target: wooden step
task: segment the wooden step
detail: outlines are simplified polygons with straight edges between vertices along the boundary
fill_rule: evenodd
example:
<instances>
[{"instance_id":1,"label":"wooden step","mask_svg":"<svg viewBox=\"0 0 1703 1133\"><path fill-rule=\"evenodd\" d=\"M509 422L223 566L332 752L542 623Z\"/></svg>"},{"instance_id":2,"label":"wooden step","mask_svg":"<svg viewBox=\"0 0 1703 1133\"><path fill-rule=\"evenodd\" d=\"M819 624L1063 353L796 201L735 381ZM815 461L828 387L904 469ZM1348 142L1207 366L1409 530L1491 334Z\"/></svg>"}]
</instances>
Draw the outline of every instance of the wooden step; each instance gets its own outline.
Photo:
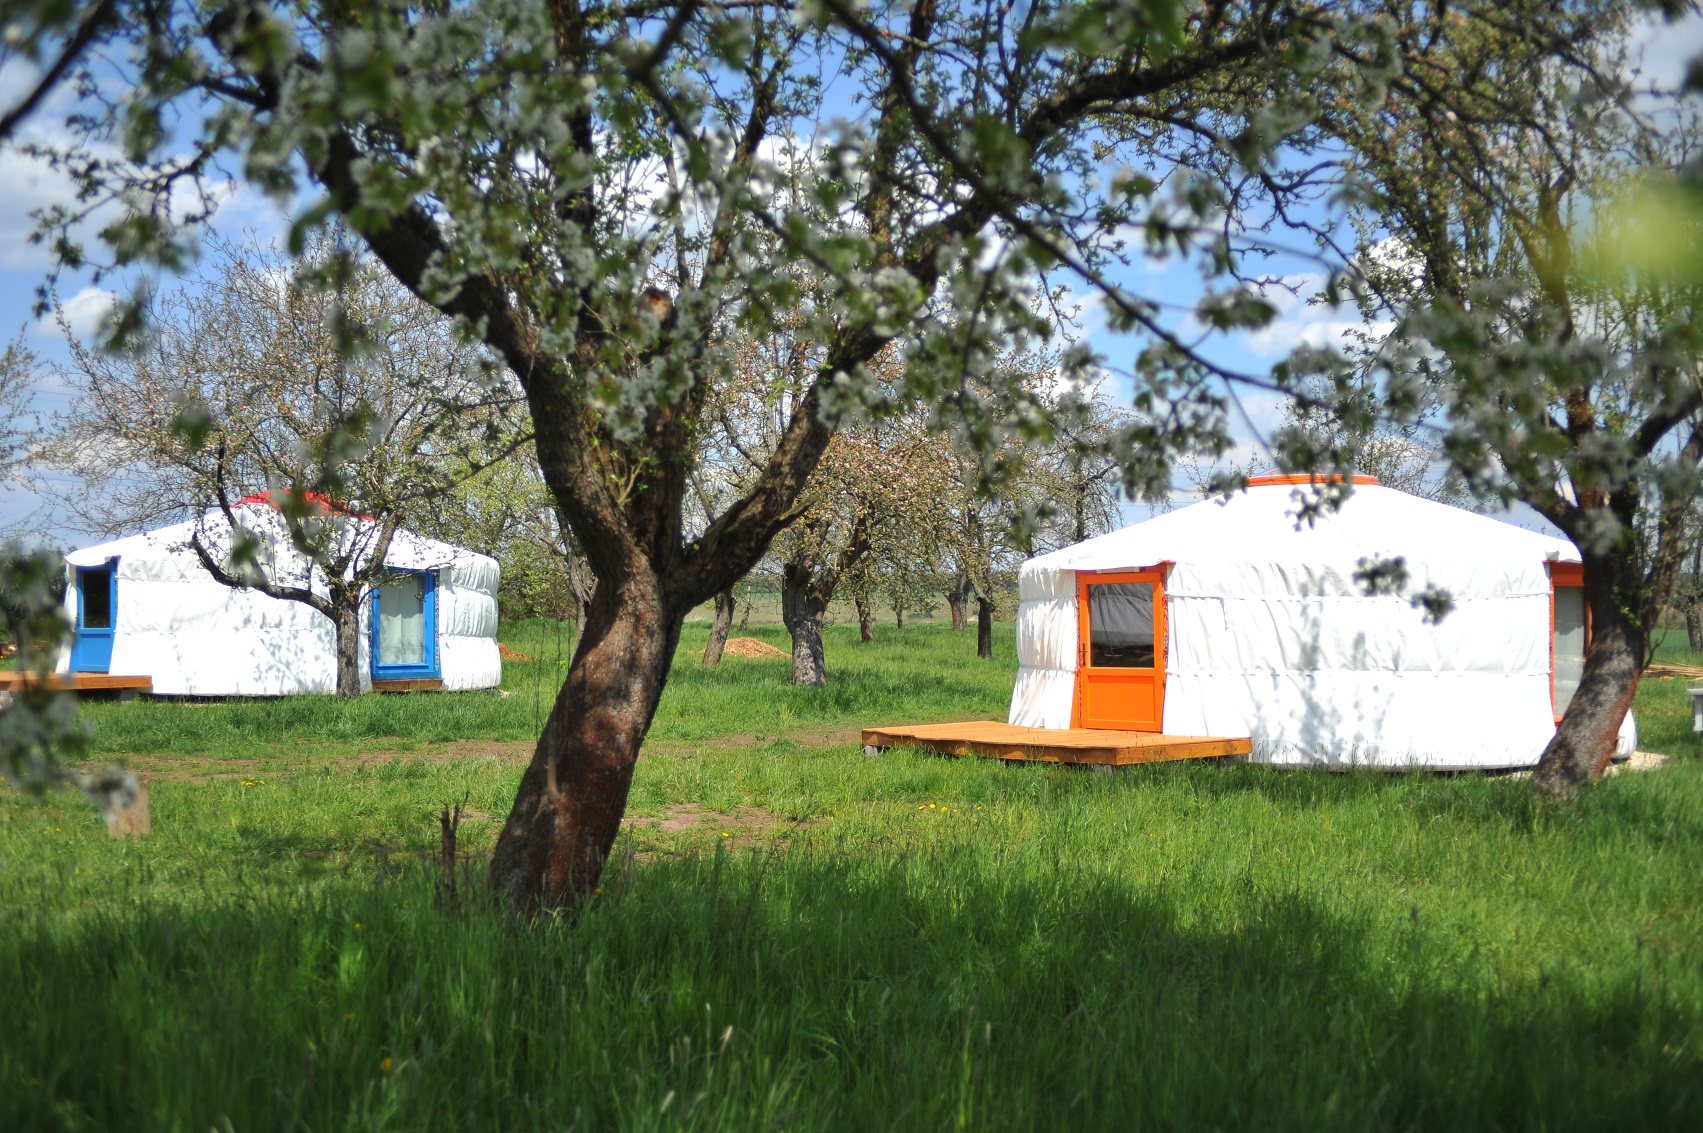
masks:
<instances>
[{"instance_id":1,"label":"wooden step","mask_svg":"<svg viewBox=\"0 0 1703 1133\"><path fill-rule=\"evenodd\" d=\"M151 676L80 672L48 674L46 687L75 692L116 692L127 697L152 692ZM0 691L13 691L36 686L42 675L34 671L0 671Z\"/></svg>"},{"instance_id":2,"label":"wooden step","mask_svg":"<svg viewBox=\"0 0 1703 1133\"><path fill-rule=\"evenodd\" d=\"M398 678L396 679L376 679L371 682L372 691L378 693L409 693L423 691L440 691L444 688L442 678Z\"/></svg>"},{"instance_id":3,"label":"wooden step","mask_svg":"<svg viewBox=\"0 0 1703 1133\"><path fill-rule=\"evenodd\" d=\"M888 726L863 729L861 742L868 748L910 747L950 755L970 755L1011 760L1108 765L1124 765L1190 759L1248 755L1251 751L1250 737L1206 737L1095 729L1045 729L1021 727L993 721L975 721L958 723Z\"/></svg>"}]
</instances>

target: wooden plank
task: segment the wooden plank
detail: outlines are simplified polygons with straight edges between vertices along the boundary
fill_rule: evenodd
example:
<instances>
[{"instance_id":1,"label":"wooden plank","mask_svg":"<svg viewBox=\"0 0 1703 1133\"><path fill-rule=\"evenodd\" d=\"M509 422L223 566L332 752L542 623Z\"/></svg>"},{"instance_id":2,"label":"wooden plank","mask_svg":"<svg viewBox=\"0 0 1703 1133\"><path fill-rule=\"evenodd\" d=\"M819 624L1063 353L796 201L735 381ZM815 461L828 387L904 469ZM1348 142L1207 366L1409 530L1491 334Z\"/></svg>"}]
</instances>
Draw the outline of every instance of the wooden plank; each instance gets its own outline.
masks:
<instances>
[{"instance_id":1,"label":"wooden plank","mask_svg":"<svg viewBox=\"0 0 1703 1133\"><path fill-rule=\"evenodd\" d=\"M371 681L372 691L380 693L409 693L419 691L440 691L443 687L442 678L402 678L400 679L380 679Z\"/></svg>"},{"instance_id":2,"label":"wooden plank","mask_svg":"<svg viewBox=\"0 0 1703 1133\"><path fill-rule=\"evenodd\" d=\"M1251 739L1244 737L1203 737L1092 729L1041 729L1020 727L993 721L973 721L944 724L875 727L861 730L862 744L873 747L910 747L952 755L968 755L1014 760L1083 764L1119 765L1244 755L1251 753Z\"/></svg>"},{"instance_id":3,"label":"wooden plank","mask_svg":"<svg viewBox=\"0 0 1703 1133\"><path fill-rule=\"evenodd\" d=\"M151 676L96 673L56 673L48 676L47 687L77 692L88 691L107 691L150 692L152 688ZM41 675L33 671L14 671L0 672L0 692L36 686Z\"/></svg>"}]
</instances>

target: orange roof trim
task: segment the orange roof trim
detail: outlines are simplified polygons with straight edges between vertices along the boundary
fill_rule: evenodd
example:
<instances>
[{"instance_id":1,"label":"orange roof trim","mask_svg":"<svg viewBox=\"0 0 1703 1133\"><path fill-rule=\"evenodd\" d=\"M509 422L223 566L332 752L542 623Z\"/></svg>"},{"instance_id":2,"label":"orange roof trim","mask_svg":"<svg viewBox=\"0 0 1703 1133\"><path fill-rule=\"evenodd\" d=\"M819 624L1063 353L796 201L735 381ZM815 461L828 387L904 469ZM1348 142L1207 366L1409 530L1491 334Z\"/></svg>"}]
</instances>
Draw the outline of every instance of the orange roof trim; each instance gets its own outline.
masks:
<instances>
[{"instance_id":1,"label":"orange roof trim","mask_svg":"<svg viewBox=\"0 0 1703 1133\"><path fill-rule=\"evenodd\" d=\"M1314 473L1268 473L1248 478L1247 486L1252 487L1286 485L1309 485L1327 482L1338 482L1344 478L1339 475L1322 475ZM1375 477L1368 475L1354 475L1351 482L1355 485L1381 486Z\"/></svg>"}]
</instances>

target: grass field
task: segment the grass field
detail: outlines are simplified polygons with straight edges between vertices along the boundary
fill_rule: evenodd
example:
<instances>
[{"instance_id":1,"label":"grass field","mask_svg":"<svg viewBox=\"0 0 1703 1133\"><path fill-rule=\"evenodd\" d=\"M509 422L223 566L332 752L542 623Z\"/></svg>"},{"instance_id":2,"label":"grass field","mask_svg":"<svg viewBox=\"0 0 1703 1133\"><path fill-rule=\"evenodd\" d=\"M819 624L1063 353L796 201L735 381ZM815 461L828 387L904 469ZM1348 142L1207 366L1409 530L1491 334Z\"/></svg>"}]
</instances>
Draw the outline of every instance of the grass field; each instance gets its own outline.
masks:
<instances>
[{"instance_id":1,"label":"grass field","mask_svg":"<svg viewBox=\"0 0 1703 1133\"><path fill-rule=\"evenodd\" d=\"M1703 779L1682 681L1648 682L1638 697L1643 746L1678 757L1658 772L1609 778L1571 809L1540 808L1512 777L1297 773L1201 764L1136 768L1112 776L912 755L861 756L857 724L1003 715L1015 661L1007 624L992 663L975 661L973 635L924 624L860 646L851 627L830 627L828 688L793 690L784 660L697 665L705 628L691 625L634 786L631 821L597 903L580 917L520 925L474 896L442 907L422 858L436 840L435 809L465 799L471 871L489 850L569 644L549 624L505 626L504 640L536 661L507 667L505 693L251 703L91 705L96 744L151 775L155 836L116 844L79 800L0 798L0 1129L326 1130L522 1129L1699 1129L1703 1123Z\"/></svg>"}]
</instances>

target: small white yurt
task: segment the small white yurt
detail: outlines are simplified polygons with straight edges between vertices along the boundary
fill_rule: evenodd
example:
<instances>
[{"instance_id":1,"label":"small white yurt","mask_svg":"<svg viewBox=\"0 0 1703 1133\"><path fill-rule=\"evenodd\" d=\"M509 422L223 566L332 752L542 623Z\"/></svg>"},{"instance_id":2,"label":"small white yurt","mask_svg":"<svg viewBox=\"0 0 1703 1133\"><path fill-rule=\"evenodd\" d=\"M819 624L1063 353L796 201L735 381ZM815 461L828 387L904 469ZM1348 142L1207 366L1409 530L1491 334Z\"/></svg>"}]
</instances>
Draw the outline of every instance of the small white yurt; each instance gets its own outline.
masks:
<instances>
[{"instance_id":1,"label":"small white yurt","mask_svg":"<svg viewBox=\"0 0 1703 1133\"><path fill-rule=\"evenodd\" d=\"M331 620L307 605L221 584L206 571L189 542L196 533L214 553L230 549L230 526L221 512L69 553L65 609L76 635L59 657L58 671L150 676L155 695L262 696L336 691L335 635ZM501 683L501 663L496 639L499 566L491 557L398 529L388 548L382 580L362 604L362 687L390 680L454 690L494 687ZM268 578L296 586L306 579L323 594L323 572L308 572L308 560L291 545L282 519L264 495L245 499L232 510L240 527L254 537ZM367 520L349 516L351 537L360 537Z\"/></svg>"},{"instance_id":2,"label":"small white yurt","mask_svg":"<svg viewBox=\"0 0 1703 1133\"><path fill-rule=\"evenodd\" d=\"M1535 765L1579 681L1589 634L1579 555L1570 542L1381 486L1362 476L1339 511L1297 526L1297 504L1307 476L1255 477L1246 492L1193 505L1027 561L1020 570L1017 630L1020 666L1008 721L1014 725L1058 729L1077 727L1160 732L1173 735L1251 737L1253 761L1276 764L1464 769ZM1437 587L1452 595L1454 609L1434 625L1405 596L1367 596L1354 576L1363 559L1404 559L1411 589ZM1636 743L1630 713L1620 735L1623 755Z\"/></svg>"}]
</instances>

